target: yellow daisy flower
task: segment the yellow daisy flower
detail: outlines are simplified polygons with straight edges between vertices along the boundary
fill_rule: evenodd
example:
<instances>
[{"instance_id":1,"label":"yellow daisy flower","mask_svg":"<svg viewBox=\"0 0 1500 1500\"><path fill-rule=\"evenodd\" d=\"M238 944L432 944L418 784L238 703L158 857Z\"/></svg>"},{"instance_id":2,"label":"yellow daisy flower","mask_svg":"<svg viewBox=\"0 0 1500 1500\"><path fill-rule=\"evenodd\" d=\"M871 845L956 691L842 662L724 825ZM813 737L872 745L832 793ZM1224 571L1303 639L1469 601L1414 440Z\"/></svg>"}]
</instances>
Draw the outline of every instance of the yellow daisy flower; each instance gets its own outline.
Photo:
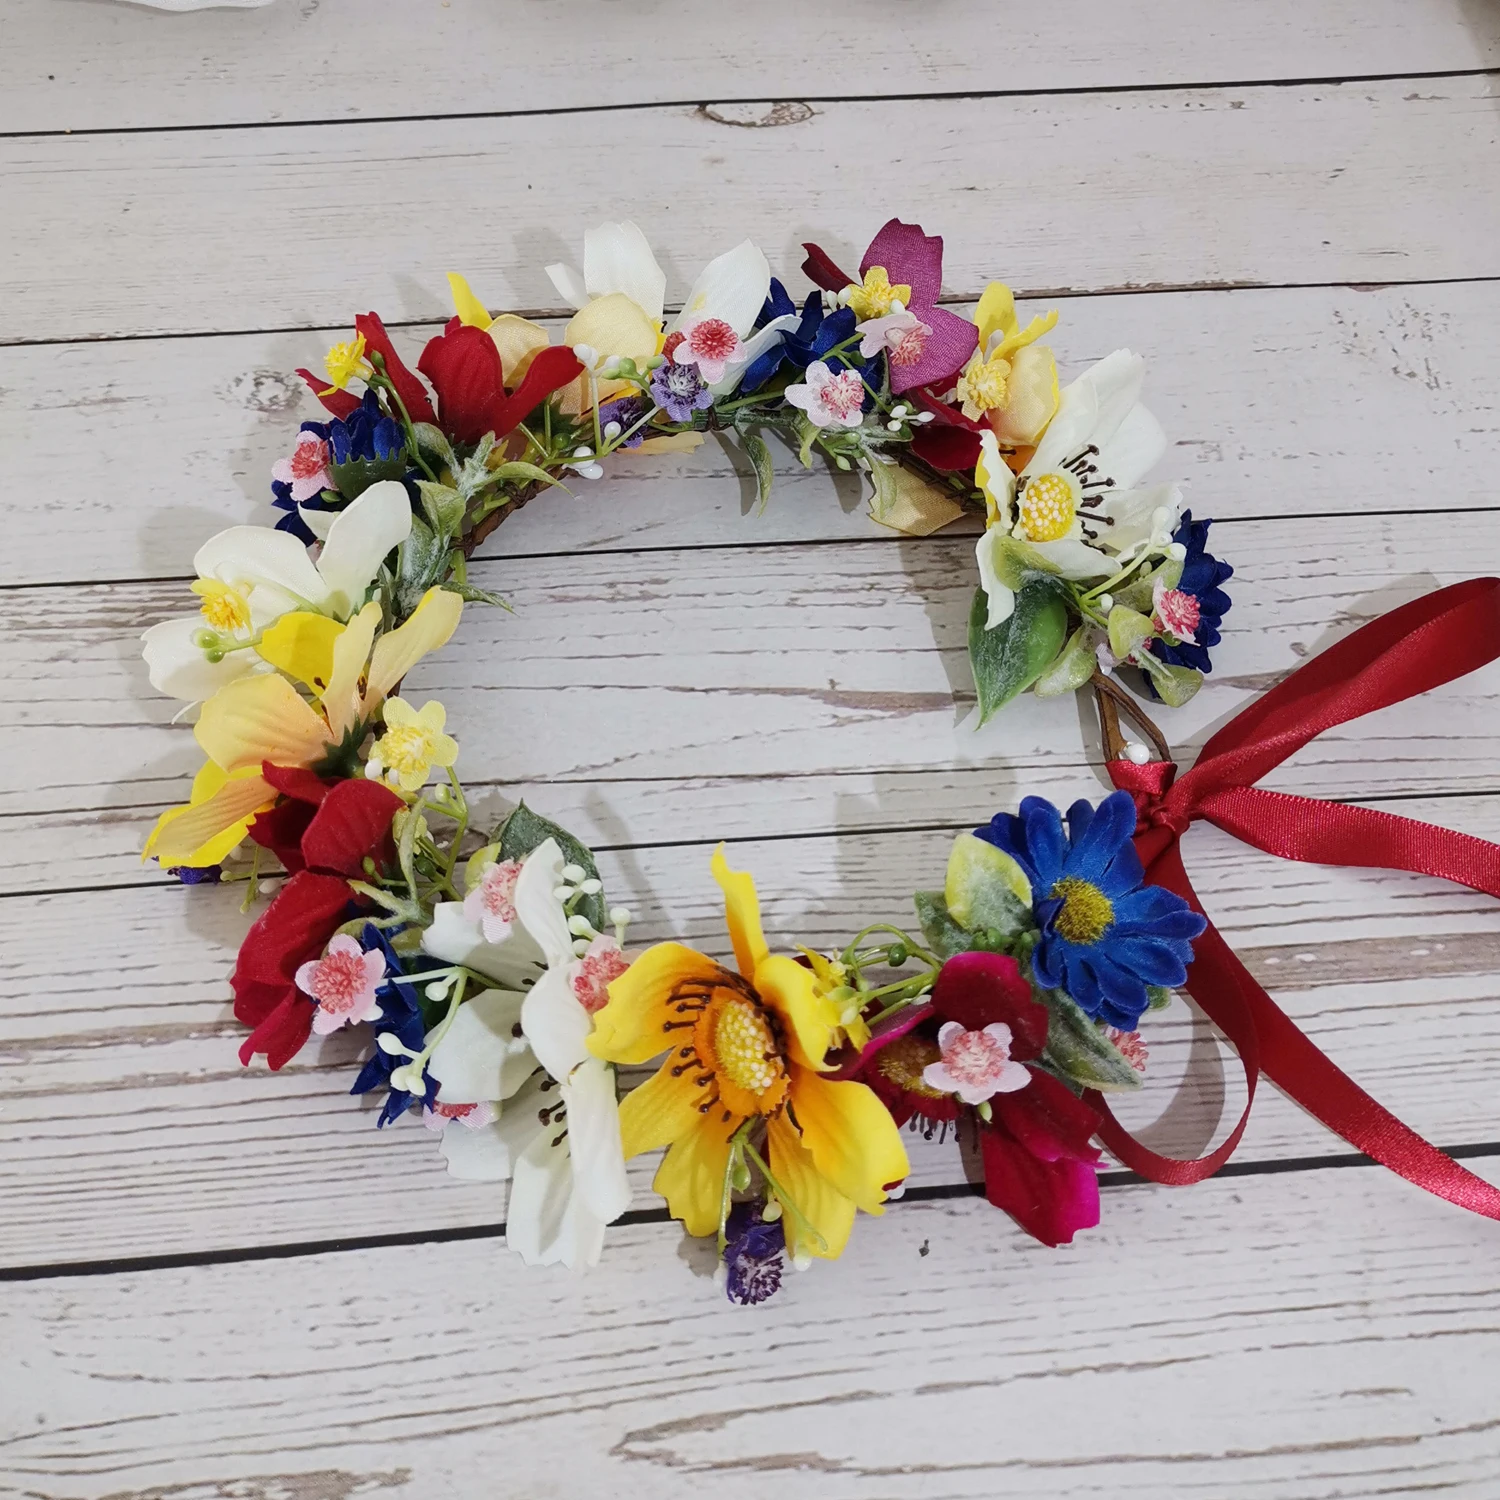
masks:
<instances>
[{"instance_id":1,"label":"yellow daisy flower","mask_svg":"<svg viewBox=\"0 0 1500 1500\"><path fill-rule=\"evenodd\" d=\"M619 1111L625 1157L668 1146L654 1184L691 1235L710 1235L719 1228L734 1138L749 1123L757 1140L762 1129L771 1191L783 1208L790 1252L835 1259L846 1245L857 1207L878 1215L888 1192L910 1169L897 1127L875 1094L864 1085L823 1076L837 1019L814 971L788 955L769 953L752 877L729 869L720 846L711 868L725 895L726 917L738 973L679 943L662 943L648 950L609 986L609 1002L597 1013L589 1047L604 1060L638 1065L669 1051L655 1077L626 1096Z\"/></svg>"}]
</instances>

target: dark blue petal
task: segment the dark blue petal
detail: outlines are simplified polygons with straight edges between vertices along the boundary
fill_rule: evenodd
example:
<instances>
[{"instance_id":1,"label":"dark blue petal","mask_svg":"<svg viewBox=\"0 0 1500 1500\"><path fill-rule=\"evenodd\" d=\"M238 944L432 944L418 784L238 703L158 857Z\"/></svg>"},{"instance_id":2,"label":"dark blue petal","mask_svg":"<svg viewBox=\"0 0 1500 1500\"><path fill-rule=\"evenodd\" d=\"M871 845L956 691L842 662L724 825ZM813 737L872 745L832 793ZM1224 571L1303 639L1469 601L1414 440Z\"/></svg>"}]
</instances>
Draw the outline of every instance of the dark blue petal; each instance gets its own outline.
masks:
<instances>
[{"instance_id":1,"label":"dark blue petal","mask_svg":"<svg viewBox=\"0 0 1500 1500\"><path fill-rule=\"evenodd\" d=\"M1037 946L1033 951L1033 970L1039 984L1046 989L1055 989L1064 987L1067 979L1066 944L1054 934L1044 932Z\"/></svg>"},{"instance_id":2,"label":"dark blue petal","mask_svg":"<svg viewBox=\"0 0 1500 1500\"><path fill-rule=\"evenodd\" d=\"M1020 804L1020 817L1024 827L1026 843L1032 866L1036 873L1035 887L1048 892L1063 872L1068 853L1068 847L1059 810L1043 798L1027 797Z\"/></svg>"},{"instance_id":3,"label":"dark blue petal","mask_svg":"<svg viewBox=\"0 0 1500 1500\"><path fill-rule=\"evenodd\" d=\"M1098 983L1101 996L1100 1006L1095 1008L1095 1013L1106 1003L1120 1010L1137 1016L1146 1009L1149 1000L1144 979L1114 960L1110 947L1102 951L1096 946L1088 956Z\"/></svg>"},{"instance_id":4,"label":"dark blue petal","mask_svg":"<svg viewBox=\"0 0 1500 1500\"><path fill-rule=\"evenodd\" d=\"M1127 936L1108 943L1107 954L1109 961L1121 971L1145 984L1175 988L1186 981L1186 968L1175 945L1157 941L1145 936Z\"/></svg>"}]
</instances>

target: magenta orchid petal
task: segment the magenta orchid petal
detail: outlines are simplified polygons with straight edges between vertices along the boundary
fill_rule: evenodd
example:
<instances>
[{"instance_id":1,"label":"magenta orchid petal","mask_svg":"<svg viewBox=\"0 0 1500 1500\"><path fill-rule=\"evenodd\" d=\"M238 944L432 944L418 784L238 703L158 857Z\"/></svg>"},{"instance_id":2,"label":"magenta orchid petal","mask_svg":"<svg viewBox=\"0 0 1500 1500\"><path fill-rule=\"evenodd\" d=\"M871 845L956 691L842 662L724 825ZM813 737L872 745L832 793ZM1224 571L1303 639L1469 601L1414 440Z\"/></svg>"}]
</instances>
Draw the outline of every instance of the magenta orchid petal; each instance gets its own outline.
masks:
<instances>
[{"instance_id":1,"label":"magenta orchid petal","mask_svg":"<svg viewBox=\"0 0 1500 1500\"><path fill-rule=\"evenodd\" d=\"M1077 1232L1099 1224L1100 1208L1097 1174L1091 1164L1069 1160L1043 1161L1001 1131L986 1128L980 1132L987 1201L1011 1215L1025 1232L1051 1248L1070 1243Z\"/></svg>"},{"instance_id":2,"label":"magenta orchid petal","mask_svg":"<svg viewBox=\"0 0 1500 1500\"><path fill-rule=\"evenodd\" d=\"M892 218L876 234L860 263L861 276L873 266L883 267L891 284L905 284L911 287L910 309L928 322L923 309L933 306L940 294L944 242L941 236L929 236L918 226Z\"/></svg>"},{"instance_id":3,"label":"magenta orchid petal","mask_svg":"<svg viewBox=\"0 0 1500 1500\"><path fill-rule=\"evenodd\" d=\"M903 365L891 364L891 384L893 392L902 393L919 386L939 384L952 378L964 367L977 348L978 334L975 325L941 307L917 307L914 292L913 310L932 329L918 358L911 363Z\"/></svg>"},{"instance_id":4,"label":"magenta orchid petal","mask_svg":"<svg viewBox=\"0 0 1500 1500\"><path fill-rule=\"evenodd\" d=\"M1101 1121L1100 1116L1071 1092L1059 1079L1032 1067L1030 1084L1017 1092L995 1095L990 1101L994 1121L1030 1154L1044 1161L1070 1160L1093 1164L1101 1154L1090 1142Z\"/></svg>"}]
</instances>

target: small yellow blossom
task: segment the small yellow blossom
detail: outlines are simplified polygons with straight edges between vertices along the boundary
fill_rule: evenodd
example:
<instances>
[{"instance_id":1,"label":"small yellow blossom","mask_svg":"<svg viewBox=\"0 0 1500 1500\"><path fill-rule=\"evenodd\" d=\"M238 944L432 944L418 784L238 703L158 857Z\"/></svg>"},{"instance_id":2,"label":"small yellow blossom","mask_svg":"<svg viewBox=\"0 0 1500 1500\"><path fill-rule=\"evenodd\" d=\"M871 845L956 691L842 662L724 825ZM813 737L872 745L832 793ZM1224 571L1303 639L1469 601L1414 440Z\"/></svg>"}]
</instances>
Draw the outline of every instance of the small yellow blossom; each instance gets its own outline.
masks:
<instances>
[{"instance_id":1,"label":"small yellow blossom","mask_svg":"<svg viewBox=\"0 0 1500 1500\"><path fill-rule=\"evenodd\" d=\"M370 778L380 777L408 792L418 791L427 781L434 769L454 766L458 752L457 742L445 733L446 711L441 703L429 700L419 711L400 697L385 700L384 715L387 731L372 748L366 770Z\"/></svg>"},{"instance_id":2,"label":"small yellow blossom","mask_svg":"<svg viewBox=\"0 0 1500 1500\"><path fill-rule=\"evenodd\" d=\"M364 334L358 334L352 343L336 343L330 346L325 359L325 365L331 385L328 389L318 394L325 397L334 391L347 389L350 380L357 377L364 378L372 372L372 368L365 358L366 340Z\"/></svg>"},{"instance_id":3,"label":"small yellow blossom","mask_svg":"<svg viewBox=\"0 0 1500 1500\"><path fill-rule=\"evenodd\" d=\"M971 421L978 421L986 412L1005 407L1011 372L1011 362L997 353L987 359L982 352L975 352L959 379L955 391L962 404L963 415Z\"/></svg>"},{"instance_id":4,"label":"small yellow blossom","mask_svg":"<svg viewBox=\"0 0 1500 1500\"><path fill-rule=\"evenodd\" d=\"M891 304L898 301L903 309L910 303L912 292L909 284L890 284L885 267L871 266L865 271L863 285L852 284L844 289L839 301L853 309L861 322L883 317L896 310Z\"/></svg>"},{"instance_id":5,"label":"small yellow blossom","mask_svg":"<svg viewBox=\"0 0 1500 1500\"><path fill-rule=\"evenodd\" d=\"M200 611L207 624L219 633L237 633L248 629L251 624L251 612L249 604L241 590L232 584L216 578L199 578L190 585L190 590L201 598Z\"/></svg>"}]
</instances>

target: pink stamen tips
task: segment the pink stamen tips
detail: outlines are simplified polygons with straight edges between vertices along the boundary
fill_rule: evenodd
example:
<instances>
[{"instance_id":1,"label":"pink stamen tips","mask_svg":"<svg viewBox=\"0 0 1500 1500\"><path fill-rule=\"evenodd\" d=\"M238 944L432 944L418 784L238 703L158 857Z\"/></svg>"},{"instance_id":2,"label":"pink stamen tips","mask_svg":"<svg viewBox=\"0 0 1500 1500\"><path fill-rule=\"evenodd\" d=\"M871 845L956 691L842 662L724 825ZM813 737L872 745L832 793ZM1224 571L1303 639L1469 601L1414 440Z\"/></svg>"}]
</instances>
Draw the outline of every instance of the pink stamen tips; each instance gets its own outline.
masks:
<instances>
[{"instance_id":1,"label":"pink stamen tips","mask_svg":"<svg viewBox=\"0 0 1500 1500\"><path fill-rule=\"evenodd\" d=\"M485 1101L466 1103L446 1103L439 1101L423 1106L423 1123L430 1130L440 1134L452 1123L457 1122L469 1129L477 1130L494 1122L499 1117L492 1103Z\"/></svg>"},{"instance_id":2,"label":"pink stamen tips","mask_svg":"<svg viewBox=\"0 0 1500 1500\"><path fill-rule=\"evenodd\" d=\"M1147 1045L1139 1031L1125 1032L1110 1026L1106 1031L1106 1035L1136 1071L1142 1073L1146 1071L1149 1054Z\"/></svg>"},{"instance_id":3,"label":"pink stamen tips","mask_svg":"<svg viewBox=\"0 0 1500 1500\"><path fill-rule=\"evenodd\" d=\"M929 1087L944 1093L955 1094L966 1103L977 1106L998 1093L1014 1092L1026 1086L1030 1076L1028 1068L1010 1058L1011 1028L1003 1023L993 1023L978 1031L970 1031L957 1022L947 1022L939 1031L937 1040L941 1053L941 1060L928 1064L923 1071L923 1080Z\"/></svg>"},{"instance_id":4,"label":"pink stamen tips","mask_svg":"<svg viewBox=\"0 0 1500 1500\"><path fill-rule=\"evenodd\" d=\"M574 996L590 1015L597 1013L608 1001L608 985L629 969L630 961L613 938L602 936L595 939L581 959L571 966L570 985Z\"/></svg>"},{"instance_id":5,"label":"pink stamen tips","mask_svg":"<svg viewBox=\"0 0 1500 1500\"><path fill-rule=\"evenodd\" d=\"M275 463L271 469L275 481L291 485L291 498L299 504L313 498L323 490L334 485L328 470L331 459L329 445L314 432L305 431L299 433L292 455Z\"/></svg>"},{"instance_id":6,"label":"pink stamen tips","mask_svg":"<svg viewBox=\"0 0 1500 1500\"><path fill-rule=\"evenodd\" d=\"M316 1001L318 1008L311 1023L316 1034L326 1035L345 1025L379 1019L381 1013L377 1000L377 991L386 973L386 958L378 948L366 952L354 938L340 934L331 939L323 957L302 964L294 975L297 987Z\"/></svg>"},{"instance_id":7,"label":"pink stamen tips","mask_svg":"<svg viewBox=\"0 0 1500 1500\"><path fill-rule=\"evenodd\" d=\"M681 342L673 347L671 357L677 364L696 364L704 384L711 385L724 378L726 366L739 355L743 347L741 339L733 327L722 319L705 318L685 323L681 330Z\"/></svg>"},{"instance_id":8,"label":"pink stamen tips","mask_svg":"<svg viewBox=\"0 0 1500 1500\"><path fill-rule=\"evenodd\" d=\"M479 884L466 895L463 905L464 915L467 920L480 926L484 940L488 943L500 943L508 937L516 917L514 895L521 868L521 861L509 860L485 865Z\"/></svg>"},{"instance_id":9,"label":"pink stamen tips","mask_svg":"<svg viewBox=\"0 0 1500 1500\"><path fill-rule=\"evenodd\" d=\"M1153 589L1153 607L1158 627L1187 644L1196 644L1195 636L1200 623L1201 613L1200 602L1196 596L1177 589L1167 589L1158 579Z\"/></svg>"}]
</instances>

